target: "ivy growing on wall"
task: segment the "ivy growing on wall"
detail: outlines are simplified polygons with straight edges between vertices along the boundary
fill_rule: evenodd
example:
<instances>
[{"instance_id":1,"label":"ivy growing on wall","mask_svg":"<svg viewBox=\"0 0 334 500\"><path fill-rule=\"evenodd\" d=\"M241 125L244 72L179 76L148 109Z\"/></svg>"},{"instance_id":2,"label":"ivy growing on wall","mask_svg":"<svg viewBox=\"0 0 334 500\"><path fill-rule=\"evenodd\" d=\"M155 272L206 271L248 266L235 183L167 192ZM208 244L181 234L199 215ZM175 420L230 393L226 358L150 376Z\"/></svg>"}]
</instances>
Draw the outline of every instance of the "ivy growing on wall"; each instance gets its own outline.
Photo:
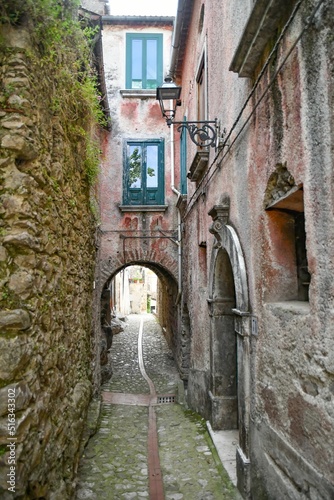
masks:
<instances>
[{"instance_id":1,"label":"ivy growing on wall","mask_svg":"<svg viewBox=\"0 0 334 500\"><path fill-rule=\"evenodd\" d=\"M75 0L2 0L0 7L0 23L14 27L23 27L29 30L30 37L34 45L34 50L27 53L31 63L41 70L42 75L50 75L50 80L41 82L41 87L49 86L47 93L51 102L47 103L51 112L59 118L62 127L71 144L75 145L81 163L85 168L87 180L90 185L94 184L98 172L100 152L98 140L94 137L94 128L97 124L106 125L103 111L100 105L101 97L98 90L97 75L92 63L92 45L99 27L90 25L89 20L83 17L79 18L78 13L79 2Z\"/></svg>"}]
</instances>

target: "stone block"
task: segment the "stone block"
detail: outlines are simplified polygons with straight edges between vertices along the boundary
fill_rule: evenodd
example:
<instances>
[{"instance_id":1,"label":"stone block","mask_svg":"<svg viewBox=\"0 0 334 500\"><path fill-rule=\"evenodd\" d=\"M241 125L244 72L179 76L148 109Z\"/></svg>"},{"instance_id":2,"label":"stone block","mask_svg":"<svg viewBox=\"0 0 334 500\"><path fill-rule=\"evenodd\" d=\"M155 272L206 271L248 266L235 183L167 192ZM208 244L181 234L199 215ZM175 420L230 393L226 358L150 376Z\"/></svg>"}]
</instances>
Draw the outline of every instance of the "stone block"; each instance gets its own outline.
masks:
<instances>
[{"instance_id":1,"label":"stone block","mask_svg":"<svg viewBox=\"0 0 334 500\"><path fill-rule=\"evenodd\" d=\"M34 279L33 275L29 272L23 270L11 275L8 285L9 290L21 297L23 299L27 299L32 296L34 292L33 287L34 289Z\"/></svg>"},{"instance_id":2,"label":"stone block","mask_svg":"<svg viewBox=\"0 0 334 500\"><path fill-rule=\"evenodd\" d=\"M117 318L115 318L111 320L111 325L110 323L112 334L114 335L119 333L122 332L127 325Z\"/></svg>"},{"instance_id":3,"label":"stone block","mask_svg":"<svg viewBox=\"0 0 334 500\"><path fill-rule=\"evenodd\" d=\"M211 403L211 413L210 420L213 430L230 430L238 428L238 404L236 396L229 397L221 396L215 396L209 390L209 395Z\"/></svg>"},{"instance_id":4,"label":"stone block","mask_svg":"<svg viewBox=\"0 0 334 500\"><path fill-rule=\"evenodd\" d=\"M29 314L27 311L20 309L14 309L16 310L4 311L0 311L0 332L7 332L14 331L27 330L31 326L31 322Z\"/></svg>"},{"instance_id":5,"label":"stone block","mask_svg":"<svg viewBox=\"0 0 334 500\"><path fill-rule=\"evenodd\" d=\"M2 138L1 145L2 148L12 150L17 154L18 158L25 160L32 160L37 158L37 153L34 149L33 145L22 136L18 135L7 134Z\"/></svg>"},{"instance_id":6,"label":"stone block","mask_svg":"<svg viewBox=\"0 0 334 500\"><path fill-rule=\"evenodd\" d=\"M27 248L34 250L38 249L39 245L38 244L38 240L37 240L31 235L27 232L23 231L18 233L17 232L8 234L5 236L3 240L3 244L5 247L9 246L13 246Z\"/></svg>"},{"instance_id":7,"label":"stone block","mask_svg":"<svg viewBox=\"0 0 334 500\"><path fill-rule=\"evenodd\" d=\"M2 246L0 244L0 262L5 262L7 258L7 253L6 249Z\"/></svg>"},{"instance_id":8,"label":"stone block","mask_svg":"<svg viewBox=\"0 0 334 500\"><path fill-rule=\"evenodd\" d=\"M10 389L11 393L15 392L15 411L21 411L27 407L32 397L32 394L27 383L24 381L17 382L19 383L9 385L0 389L0 416L7 414L8 410L8 392Z\"/></svg>"},{"instance_id":9,"label":"stone block","mask_svg":"<svg viewBox=\"0 0 334 500\"><path fill-rule=\"evenodd\" d=\"M29 362L33 348L33 346L26 335L22 334L13 338L0 338L0 378L6 381L12 381L18 374L24 370Z\"/></svg>"},{"instance_id":10,"label":"stone block","mask_svg":"<svg viewBox=\"0 0 334 500\"><path fill-rule=\"evenodd\" d=\"M241 494L243 499L251 499L250 478L250 461L244 454L241 448L237 445L236 457L237 479L237 485L238 489Z\"/></svg>"},{"instance_id":11,"label":"stone block","mask_svg":"<svg viewBox=\"0 0 334 500\"><path fill-rule=\"evenodd\" d=\"M251 454L251 481L253 498L287 498L297 500L304 498L311 498L315 500L332 500L334 496L334 486L326 477L326 472L323 468L315 467L315 463L310 463L297 449L292 446L291 439L281 435L268 425L263 422L252 426L250 434L252 439Z\"/></svg>"}]
</instances>

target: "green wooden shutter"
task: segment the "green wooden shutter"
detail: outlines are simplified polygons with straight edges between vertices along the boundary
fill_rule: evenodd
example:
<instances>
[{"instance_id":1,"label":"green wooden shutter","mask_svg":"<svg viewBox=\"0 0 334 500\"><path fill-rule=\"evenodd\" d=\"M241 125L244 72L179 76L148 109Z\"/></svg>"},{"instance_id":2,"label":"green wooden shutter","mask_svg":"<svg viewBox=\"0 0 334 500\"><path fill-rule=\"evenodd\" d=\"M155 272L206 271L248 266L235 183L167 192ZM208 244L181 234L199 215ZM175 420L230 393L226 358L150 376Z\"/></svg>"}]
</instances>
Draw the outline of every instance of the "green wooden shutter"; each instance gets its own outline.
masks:
<instances>
[{"instance_id":1,"label":"green wooden shutter","mask_svg":"<svg viewBox=\"0 0 334 500\"><path fill-rule=\"evenodd\" d=\"M164 142L160 139L147 141L128 141L125 146L124 159L123 192L123 200L124 204L135 205L162 205L164 202Z\"/></svg>"}]
</instances>

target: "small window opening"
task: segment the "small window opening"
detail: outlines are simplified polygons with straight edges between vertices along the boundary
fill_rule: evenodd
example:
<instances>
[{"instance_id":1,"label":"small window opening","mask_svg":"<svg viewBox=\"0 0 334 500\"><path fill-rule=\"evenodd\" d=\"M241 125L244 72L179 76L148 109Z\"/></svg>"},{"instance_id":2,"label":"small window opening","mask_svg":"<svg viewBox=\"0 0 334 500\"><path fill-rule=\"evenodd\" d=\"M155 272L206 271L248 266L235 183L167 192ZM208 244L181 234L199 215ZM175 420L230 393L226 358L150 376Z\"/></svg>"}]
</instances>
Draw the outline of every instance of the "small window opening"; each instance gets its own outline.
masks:
<instances>
[{"instance_id":1,"label":"small window opening","mask_svg":"<svg viewBox=\"0 0 334 500\"><path fill-rule=\"evenodd\" d=\"M309 289L311 277L308 268L306 241L305 220L303 198L303 188L300 186L294 188L284 196L274 201L267 209L269 217L269 247L271 251L268 259L269 263L269 268L267 272L268 280L269 300L290 300L309 301Z\"/></svg>"},{"instance_id":2,"label":"small window opening","mask_svg":"<svg viewBox=\"0 0 334 500\"><path fill-rule=\"evenodd\" d=\"M294 213L295 227L296 256L297 271L298 285L298 299L304 301L309 301L310 274L308 268L306 245L305 218L303 212L300 213Z\"/></svg>"},{"instance_id":3,"label":"small window opening","mask_svg":"<svg viewBox=\"0 0 334 500\"><path fill-rule=\"evenodd\" d=\"M199 33L201 33L203 28L204 23L205 7L203 3L201 7L199 22L199 26L198 29Z\"/></svg>"}]
</instances>

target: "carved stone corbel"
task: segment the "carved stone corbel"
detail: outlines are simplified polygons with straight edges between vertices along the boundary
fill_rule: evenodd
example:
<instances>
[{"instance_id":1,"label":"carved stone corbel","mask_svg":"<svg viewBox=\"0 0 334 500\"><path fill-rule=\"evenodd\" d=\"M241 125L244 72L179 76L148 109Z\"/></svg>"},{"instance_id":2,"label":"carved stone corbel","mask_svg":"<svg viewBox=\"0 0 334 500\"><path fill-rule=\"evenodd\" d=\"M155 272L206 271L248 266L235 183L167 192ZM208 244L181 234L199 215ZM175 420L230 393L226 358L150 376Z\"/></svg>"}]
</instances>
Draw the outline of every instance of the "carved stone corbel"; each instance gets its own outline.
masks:
<instances>
[{"instance_id":1,"label":"carved stone corbel","mask_svg":"<svg viewBox=\"0 0 334 500\"><path fill-rule=\"evenodd\" d=\"M212 209L207 213L212 217L213 222L209 229L210 232L215 235L215 236L219 243L221 240L221 236L220 232L224 225L228 224L229 218L230 205L230 201L227 196L222 202L222 204L218 205L214 205Z\"/></svg>"}]
</instances>

